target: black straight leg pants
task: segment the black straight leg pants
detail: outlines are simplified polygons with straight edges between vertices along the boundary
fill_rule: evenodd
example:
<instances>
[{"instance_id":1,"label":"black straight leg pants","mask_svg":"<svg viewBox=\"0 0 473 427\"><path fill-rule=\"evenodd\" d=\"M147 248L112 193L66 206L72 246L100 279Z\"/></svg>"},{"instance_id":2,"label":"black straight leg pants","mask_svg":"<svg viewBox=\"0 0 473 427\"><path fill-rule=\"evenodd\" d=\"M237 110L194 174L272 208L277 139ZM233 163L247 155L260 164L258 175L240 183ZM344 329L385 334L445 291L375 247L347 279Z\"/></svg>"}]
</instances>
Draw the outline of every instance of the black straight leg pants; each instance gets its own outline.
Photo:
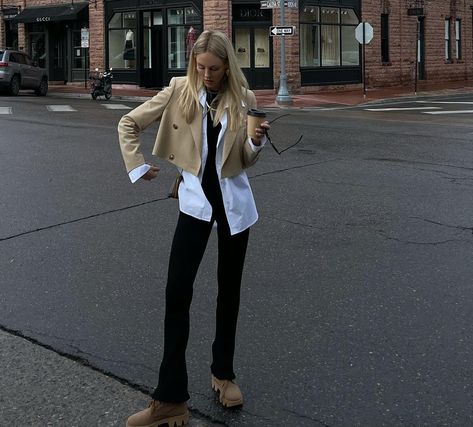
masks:
<instances>
[{"instance_id":1,"label":"black straight leg pants","mask_svg":"<svg viewBox=\"0 0 473 427\"><path fill-rule=\"evenodd\" d=\"M214 218L209 222L194 218L181 212L178 221L171 249L166 294L166 308L164 330L164 352L159 374L158 386L152 395L154 399L165 402L183 402L189 400L187 373L185 355L189 334L189 313L193 292L193 284L209 238ZM218 287L216 322L216 333L212 348L212 360L211 371L219 379L234 379L233 362L237 321L239 308L241 280L249 235L248 229L231 237L226 216L218 214L217 220L218 244L218 267L217 271Z\"/></svg>"}]
</instances>

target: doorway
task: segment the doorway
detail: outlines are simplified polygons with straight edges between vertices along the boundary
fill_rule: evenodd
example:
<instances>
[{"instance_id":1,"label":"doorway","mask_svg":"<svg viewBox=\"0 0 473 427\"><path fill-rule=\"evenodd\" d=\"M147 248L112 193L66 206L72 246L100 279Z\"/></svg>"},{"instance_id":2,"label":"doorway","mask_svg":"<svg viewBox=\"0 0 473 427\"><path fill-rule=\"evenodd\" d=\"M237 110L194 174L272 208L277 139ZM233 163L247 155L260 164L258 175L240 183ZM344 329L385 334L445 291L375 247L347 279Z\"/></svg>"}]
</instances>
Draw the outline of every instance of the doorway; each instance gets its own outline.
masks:
<instances>
[{"instance_id":1,"label":"doorway","mask_svg":"<svg viewBox=\"0 0 473 427\"><path fill-rule=\"evenodd\" d=\"M163 85L163 70L164 52L165 46L163 36L163 15L161 10L149 11L142 12L141 19L143 23L141 42L142 61L140 69L140 86L151 88L161 88Z\"/></svg>"},{"instance_id":2,"label":"doorway","mask_svg":"<svg viewBox=\"0 0 473 427\"><path fill-rule=\"evenodd\" d=\"M257 26L241 25L235 27L233 32L234 36L233 41L238 62L249 83L250 89L265 89L273 87L272 56L272 49L268 26Z\"/></svg>"},{"instance_id":3,"label":"doorway","mask_svg":"<svg viewBox=\"0 0 473 427\"><path fill-rule=\"evenodd\" d=\"M67 82L67 30L64 25L50 25L48 34L49 46L49 68L48 72L50 81Z\"/></svg>"},{"instance_id":4,"label":"doorway","mask_svg":"<svg viewBox=\"0 0 473 427\"><path fill-rule=\"evenodd\" d=\"M163 81L162 69L163 57L163 32L162 27L152 27L154 28L144 29L143 50L143 56L142 79L141 85L148 88L158 88L162 87Z\"/></svg>"}]
</instances>

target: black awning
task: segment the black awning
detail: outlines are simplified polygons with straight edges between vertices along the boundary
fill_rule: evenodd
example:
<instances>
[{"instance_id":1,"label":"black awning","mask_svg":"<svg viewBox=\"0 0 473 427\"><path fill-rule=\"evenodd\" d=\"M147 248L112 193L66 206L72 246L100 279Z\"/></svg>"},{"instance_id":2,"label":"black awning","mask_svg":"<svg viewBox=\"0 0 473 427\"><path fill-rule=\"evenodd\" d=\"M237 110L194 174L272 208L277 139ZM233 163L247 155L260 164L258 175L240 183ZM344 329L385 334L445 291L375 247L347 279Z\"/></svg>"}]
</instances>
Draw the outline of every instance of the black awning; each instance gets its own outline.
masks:
<instances>
[{"instance_id":1,"label":"black awning","mask_svg":"<svg viewBox=\"0 0 473 427\"><path fill-rule=\"evenodd\" d=\"M16 22L29 23L42 23L72 20L78 19L77 18L78 13L88 6L88 3L69 3L71 4L66 4L44 7L28 7L21 11L14 19Z\"/></svg>"}]
</instances>

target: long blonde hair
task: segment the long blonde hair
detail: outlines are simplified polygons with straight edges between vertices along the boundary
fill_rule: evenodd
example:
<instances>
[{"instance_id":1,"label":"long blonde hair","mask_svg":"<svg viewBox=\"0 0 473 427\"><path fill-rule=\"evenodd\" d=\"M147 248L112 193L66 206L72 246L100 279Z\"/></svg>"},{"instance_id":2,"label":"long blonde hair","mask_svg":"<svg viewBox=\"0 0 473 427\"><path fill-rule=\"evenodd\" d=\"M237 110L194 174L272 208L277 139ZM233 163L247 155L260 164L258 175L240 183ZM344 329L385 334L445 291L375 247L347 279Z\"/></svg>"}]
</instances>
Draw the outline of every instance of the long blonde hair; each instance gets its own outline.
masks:
<instances>
[{"instance_id":1,"label":"long blonde hair","mask_svg":"<svg viewBox=\"0 0 473 427\"><path fill-rule=\"evenodd\" d=\"M242 96L248 88L248 83L239 66L236 57L232 44L226 35L218 31L210 30L206 30L199 36L194 45L191 53L187 71L187 81L180 95L179 101L181 110L188 124L192 121L199 110L199 92L204 86L203 81L197 70L196 60L196 56L203 53L212 53L223 61L227 65L228 70L222 81L222 85L219 91L218 100L214 121L215 126L219 123L225 111L225 107L228 106L228 113L229 129L236 130L240 117L240 109L242 102Z\"/></svg>"}]
</instances>

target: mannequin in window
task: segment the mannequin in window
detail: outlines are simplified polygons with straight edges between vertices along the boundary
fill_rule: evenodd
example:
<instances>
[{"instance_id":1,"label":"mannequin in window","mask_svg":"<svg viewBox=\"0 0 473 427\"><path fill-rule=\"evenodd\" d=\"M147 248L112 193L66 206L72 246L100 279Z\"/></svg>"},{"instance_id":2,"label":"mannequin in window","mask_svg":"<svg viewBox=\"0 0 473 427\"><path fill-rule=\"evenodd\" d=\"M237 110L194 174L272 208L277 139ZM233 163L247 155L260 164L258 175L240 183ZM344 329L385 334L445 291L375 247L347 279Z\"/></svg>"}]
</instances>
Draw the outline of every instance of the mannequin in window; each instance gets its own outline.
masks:
<instances>
[{"instance_id":1,"label":"mannequin in window","mask_svg":"<svg viewBox=\"0 0 473 427\"><path fill-rule=\"evenodd\" d=\"M135 59L134 38L134 34L132 30L129 29L126 34L125 38L125 42L123 54L123 58L125 61L125 68L134 68L135 66L135 62L134 64Z\"/></svg>"},{"instance_id":2,"label":"mannequin in window","mask_svg":"<svg viewBox=\"0 0 473 427\"><path fill-rule=\"evenodd\" d=\"M193 26L191 26L188 31L185 42L186 42L186 59L189 59L191 53L197 37L196 36L196 32Z\"/></svg>"}]
</instances>

